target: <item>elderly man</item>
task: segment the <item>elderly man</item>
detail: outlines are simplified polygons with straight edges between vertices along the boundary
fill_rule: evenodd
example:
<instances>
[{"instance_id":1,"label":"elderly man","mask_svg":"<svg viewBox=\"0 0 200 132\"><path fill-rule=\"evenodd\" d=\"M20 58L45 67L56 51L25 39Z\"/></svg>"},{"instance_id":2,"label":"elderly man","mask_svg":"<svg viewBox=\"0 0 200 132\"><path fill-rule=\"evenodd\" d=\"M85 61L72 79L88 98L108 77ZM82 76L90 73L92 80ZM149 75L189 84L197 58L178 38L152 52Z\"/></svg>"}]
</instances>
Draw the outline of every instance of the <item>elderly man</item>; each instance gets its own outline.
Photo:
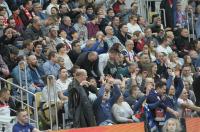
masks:
<instances>
[{"instance_id":1,"label":"elderly man","mask_svg":"<svg viewBox=\"0 0 200 132\"><path fill-rule=\"evenodd\" d=\"M106 35L105 39L107 43L109 48L113 46L114 43L120 43L120 41L115 35L114 37L114 32L112 27L110 26L106 26L105 29Z\"/></svg>"},{"instance_id":2,"label":"elderly man","mask_svg":"<svg viewBox=\"0 0 200 132\"><path fill-rule=\"evenodd\" d=\"M86 127L95 126L96 122L95 121L92 105L89 100L86 89L87 90L88 90L90 86L90 84L87 80L86 82L87 77L87 73L86 70L82 69L78 69L75 74L75 78L73 80L70 84L68 90L69 96L69 112L70 117L73 121L73 127L79 128L84 127Z\"/></svg>"},{"instance_id":3,"label":"elderly man","mask_svg":"<svg viewBox=\"0 0 200 132\"><path fill-rule=\"evenodd\" d=\"M75 30L71 23L71 18L67 16L65 16L64 18L63 16L62 23L60 26L60 30L64 30L67 34L67 38L68 40L72 40L72 32L76 31Z\"/></svg>"},{"instance_id":4,"label":"elderly man","mask_svg":"<svg viewBox=\"0 0 200 132\"><path fill-rule=\"evenodd\" d=\"M32 26L31 26L26 29L24 34L23 34L25 39L37 40L39 37L43 37L44 35L41 29L41 22L39 17L37 16L35 16L32 21Z\"/></svg>"}]
</instances>

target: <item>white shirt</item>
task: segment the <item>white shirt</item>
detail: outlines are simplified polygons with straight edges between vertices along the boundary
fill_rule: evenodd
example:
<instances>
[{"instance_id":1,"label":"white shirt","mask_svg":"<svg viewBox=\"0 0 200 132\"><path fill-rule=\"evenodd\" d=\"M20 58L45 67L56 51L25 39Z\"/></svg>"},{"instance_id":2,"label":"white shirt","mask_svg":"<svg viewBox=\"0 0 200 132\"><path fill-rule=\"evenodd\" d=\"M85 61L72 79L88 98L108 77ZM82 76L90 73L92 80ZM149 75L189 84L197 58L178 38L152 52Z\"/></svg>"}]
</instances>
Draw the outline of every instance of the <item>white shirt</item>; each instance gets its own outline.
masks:
<instances>
[{"instance_id":1,"label":"white shirt","mask_svg":"<svg viewBox=\"0 0 200 132\"><path fill-rule=\"evenodd\" d=\"M99 65L98 63L99 70L101 75L105 75L104 74L103 72L106 66L109 59L109 54L107 53L103 53L105 54L100 54L99 57Z\"/></svg>"},{"instance_id":2,"label":"white shirt","mask_svg":"<svg viewBox=\"0 0 200 132\"><path fill-rule=\"evenodd\" d=\"M73 64L71 60L67 54L63 55L65 56L58 55L58 56L63 58L64 59L65 67L68 71L69 70L73 67Z\"/></svg>"},{"instance_id":3,"label":"white shirt","mask_svg":"<svg viewBox=\"0 0 200 132\"><path fill-rule=\"evenodd\" d=\"M172 53L173 52L171 48L168 46L166 48L161 45L160 45L156 48L156 52L163 52L168 55Z\"/></svg>"},{"instance_id":4,"label":"white shirt","mask_svg":"<svg viewBox=\"0 0 200 132\"><path fill-rule=\"evenodd\" d=\"M59 78L56 82L56 87L57 91L60 91L58 92L63 91L67 90L69 85L72 81L72 80L73 79L69 78L64 81L61 81Z\"/></svg>"},{"instance_id":5,"label":"white shirt","mask_svg":"<svg viewBox=\"0 0 200 132\"><path fill-rule=\"evenodd\" d=\"M112 112L115 118L118 122L127 122L128 118L129 120L131 116L132 118L133 112L133 111L127 102L123 102L121 103L123 104L119 105L115 103L112 108Z\"/></svg>"},{"instance_id":6,"label":"white shirt","mask_svg":"<svg viewBox=\"0 0 200 132\"><path fill-rule=\"evenodd\" d=\"M0 108L0 115L4 115L5 116L10 117L10 108L8 104L3 104L5 105L1 105Z\"/></svg>"},{"instance_id":7,"label":"white shirt","mask_svg":"<svg viewBox=\"0 0 200 132\"><path fill-rule=\"evenodd\" d=\"M53 102L55 101L53 100L57 101L53 98L56 97L58 103L58 101L60 101L59 97L58 99L58 93L57 95L58 91L59 90L55 89L56 93L54 93L53 87L50 87L50 101ZM49 96L48 92L48 88L45 86L42 91L41 102L48 102L48 96Z\"/></svg>"},{"instance_id":8,"label":"white shirt","mask_svg":"<svg viewBox=\"0 0 200 132\"><path fill-rule=\"evenodd\" d=\"M134 25L133 25L130 23L127 24L128 30L128 32L132 34L136 31L139 31L143 33L140 27L137 23Z\"/></svg>"},{"instance_id":9,"label":"white shirt","mask_svg":"<svg viewBox=\"0 0 200 132\"><path fill-rule=\"evenodd\" d=\"M180 104L178 108L178 112L180 113L181 117L192 117L192 110L190 109L185 108L185 109L180 106L181 104L186 103L191 104L189 105L194 105L192 101L188 99L186 100L184 100L180 98L178 98L178 103Z\"/></svg>"}]
</instances>

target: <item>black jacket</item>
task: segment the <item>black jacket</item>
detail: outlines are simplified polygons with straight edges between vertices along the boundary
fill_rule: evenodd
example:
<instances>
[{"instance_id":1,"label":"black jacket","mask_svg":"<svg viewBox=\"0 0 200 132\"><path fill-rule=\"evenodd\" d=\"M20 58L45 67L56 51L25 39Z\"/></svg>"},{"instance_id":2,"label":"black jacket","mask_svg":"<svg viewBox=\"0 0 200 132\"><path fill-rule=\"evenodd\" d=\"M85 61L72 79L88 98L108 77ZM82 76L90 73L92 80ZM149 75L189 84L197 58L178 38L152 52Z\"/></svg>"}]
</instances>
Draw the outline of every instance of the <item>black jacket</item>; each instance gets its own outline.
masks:
<instances>
[{"instance_id":1,"label":"black jacket","mask_svg":"<svg viewBox=\"0 0 200 132\"><path fill-rule=\"evenodd\" d=\"M95 126L96 124L94 115L91 102L90 102L86 92L82 86L81 87L79 83L75 78L70 84L68 88L69 98L68 106L69 110L69 117L73 122L73 127L76 128L88 127Z\"/></svg>"},{"instance_id":2,"label":"black jacket","mask_svg":"<svg viewBox=\"0 0 200 132\"><path fill-rule=\"evenodd\" d=\"M200 74L199 76L195 78L192 85L193 85L193 90L195 94L196 98L196 105L199 106L200 106Z\"/></svg>"},{"instance_id":3,"label":"black jacket","mask_svg":"<svg viewBox=\"0 0 200 132\"><path fill-rule=\"evenodd\" d=\"M75 64L81 68L81 69L85 69L86 70L89 77L96 77L94 78L100 77L100 74L98 66L99 61L99 57L96 61L92 62L91 63L88 59L88 54L91 52L85 52L81 54L80 54L78 58L77 59ZM94 72L96 75L96 76L91 72L94 71Z\"/></svg>"},{"instance_id":4,"label":"black jacket","mask_svg":"<svg viewBox=\"0 0 200 132\"><path fill-rule=\"evenodd\" d=\"M30 27L26 29L23 35L24 39L26 40L27 39L36 40L40 37L43 37L44 35L42 31L43 30L38 30L40 31L36 30L33 26L30 26Z\"/></svg>"},{"instance_id":5,"label":"black jacket","mask_svg":"<svg viewBox=\"0 0 200 132\"><path fill-rule=\"evenodd\" d=\"M31 24L31 20L29 20L29 19L26 15L24 11L24 9L23 11L21 8L20 13L19 15L25 27L27 27L30 22ZM32 14L29 10L29 12L32 17Z\"/></svg>"}]
</instances>

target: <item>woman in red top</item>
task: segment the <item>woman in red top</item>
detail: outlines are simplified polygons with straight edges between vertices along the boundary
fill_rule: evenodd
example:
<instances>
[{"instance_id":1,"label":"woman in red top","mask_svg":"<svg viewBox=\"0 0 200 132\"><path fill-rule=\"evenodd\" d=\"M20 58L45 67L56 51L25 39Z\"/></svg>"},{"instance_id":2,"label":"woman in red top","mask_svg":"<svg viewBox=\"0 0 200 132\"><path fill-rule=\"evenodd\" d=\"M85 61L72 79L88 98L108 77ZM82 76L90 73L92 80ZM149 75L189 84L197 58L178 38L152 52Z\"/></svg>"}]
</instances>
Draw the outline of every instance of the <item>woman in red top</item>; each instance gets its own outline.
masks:
<instances>
[{"instance_id":1,"label":"woman in red top","mask_svg":"<svg viewBox=\"0 0 200 132\"><path fill-rule=\"evenodd\" d=\"M137 54L138 53L142 51L145 44L144 39L144 37L141 31L135 31L133 34L133 35L134 46L135 44L134 48L135 47L134 50Z\"/></svg>"},{"instance_id":2,"label":"woman in red top","mask_svg":"<svg viewBox=\"0 0 200 132\"><path fill-rule=\"evenodd\" d=\"M17 30L18 31L20 32L23 31L24 25L19 15L20 13L20 11L18 7L14 6L11 10L12 10L12 14L14 14L12 16L15 21Z\"/></svg>"}]
</instances>

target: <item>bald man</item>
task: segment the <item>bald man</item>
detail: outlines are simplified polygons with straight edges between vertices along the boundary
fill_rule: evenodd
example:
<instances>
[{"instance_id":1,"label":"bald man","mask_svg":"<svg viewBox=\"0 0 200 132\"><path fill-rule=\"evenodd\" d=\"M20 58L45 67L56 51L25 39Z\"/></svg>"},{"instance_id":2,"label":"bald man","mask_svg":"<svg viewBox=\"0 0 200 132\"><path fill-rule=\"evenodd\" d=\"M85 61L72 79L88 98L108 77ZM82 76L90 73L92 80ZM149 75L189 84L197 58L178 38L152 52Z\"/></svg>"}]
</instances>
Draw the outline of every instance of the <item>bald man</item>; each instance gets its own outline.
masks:
<instances>
[{"instance_id":1,"label":"bald man","mask_svg":"<svg viewBox=\"0 0 200 132\"><path fill-rule=\"evenodd\" d=\"M44 72L42 67L38 67L37 63L37 59L35 55L30 55L28 58L28 63L27 74L28 80L32 80L28 82L29 84L28 83L29 88L28 90L33 93L39 92L43 89L44 85L44 83L42 79L43 75L44 77ZM29 104L32 105L33 101L33 95L29 95Z\"/></svg>"},{"instance_id":2,"label":"bald man","mask_svg":"<svg viewBox=\"0 0 200 132\"><path fill-rule=\"evenodd\" d=\"M69 116L72 120L73 122L73 126L71 126L77 128L86 127L95 126L96 123L95 120L92 105L90 101L89 100L88 95L86 90L90 89L90 84L87 80L86 82L87 77L87 73L86 70L82 69L77 69L76 74L75 72L75 77L68 87L68 97L69 101L68 102L69 112Z\"/></svg>"}]
</instances>

